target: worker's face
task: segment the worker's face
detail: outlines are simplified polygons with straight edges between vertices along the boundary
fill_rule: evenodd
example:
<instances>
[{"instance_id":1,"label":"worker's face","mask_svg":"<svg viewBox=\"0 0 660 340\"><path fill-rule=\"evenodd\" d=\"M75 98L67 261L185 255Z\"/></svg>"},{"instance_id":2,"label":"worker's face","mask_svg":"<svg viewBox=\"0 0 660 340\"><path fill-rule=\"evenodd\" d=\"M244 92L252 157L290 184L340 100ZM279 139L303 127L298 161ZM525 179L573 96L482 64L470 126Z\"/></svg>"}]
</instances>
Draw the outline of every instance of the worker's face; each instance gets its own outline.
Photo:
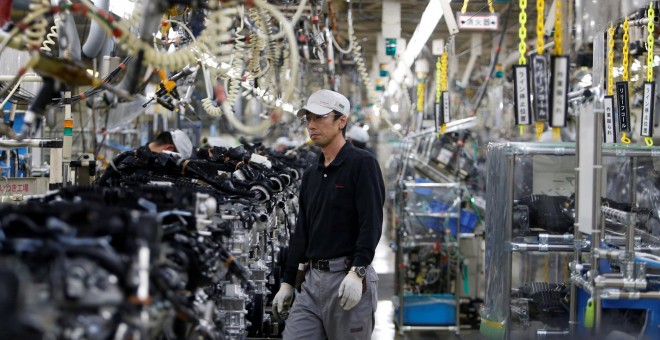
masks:
<instances>
[{"instance_id":1,"label":"worker's face","mask_svg":"<svg viewBox=\"0 0 660 340\"><path fill-rule=\"evenodd\" d=\"M311 113L307 113L304 119L311 138L315 145L323 148L332 143L335 139L340 138L344 139L341 131L346 123L346 116L341 115L341 117L335 120L335 113L332 111L325 115L316 115Z\"/></svg>"}]
</instances>

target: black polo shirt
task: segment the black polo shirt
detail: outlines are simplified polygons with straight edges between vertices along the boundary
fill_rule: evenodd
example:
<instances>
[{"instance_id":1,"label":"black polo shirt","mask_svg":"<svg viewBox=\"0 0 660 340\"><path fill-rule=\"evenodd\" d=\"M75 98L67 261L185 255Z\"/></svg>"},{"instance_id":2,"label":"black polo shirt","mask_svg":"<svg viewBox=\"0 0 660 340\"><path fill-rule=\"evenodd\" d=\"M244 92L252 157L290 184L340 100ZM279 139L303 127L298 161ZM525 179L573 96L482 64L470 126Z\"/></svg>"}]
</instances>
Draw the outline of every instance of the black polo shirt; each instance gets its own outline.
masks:
<instances>
[{"instance_id":1,"label":"black polo shirt","mask_svg":"<svg viewBox=\"0 0 660 340\"><path fill-rule=\"evenodd\" d=\"M378 161L371 153L354 147L347 141L329 166L325 168L323 153L319 158L318 165L309 167L303 175L299 199L299 209L295 232L292 239L283 281L294 286L298 264L309 260L330 259L345 256L353 256L353 266L367 266L372 262L377 244L380 239L383 219L384 184Z\"/></svg>"}]
</instances>

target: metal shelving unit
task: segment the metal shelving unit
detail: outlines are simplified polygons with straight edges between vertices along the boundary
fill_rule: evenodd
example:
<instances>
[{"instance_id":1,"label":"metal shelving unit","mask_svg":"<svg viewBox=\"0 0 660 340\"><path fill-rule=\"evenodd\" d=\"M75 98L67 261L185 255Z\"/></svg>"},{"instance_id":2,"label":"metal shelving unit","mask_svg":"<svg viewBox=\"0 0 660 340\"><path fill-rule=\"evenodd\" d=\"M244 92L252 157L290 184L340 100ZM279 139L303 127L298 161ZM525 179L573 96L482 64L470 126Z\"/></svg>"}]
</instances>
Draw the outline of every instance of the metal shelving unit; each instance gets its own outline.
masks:
<instances>
[{"instance_id":1,"label":"metal shelving unit","mask_svg":"<svg viewBox=\"0 0 660 340\"><path fill-rule=\"evenodd\" d=\"M396 247L395 278L396 282L395 291L398 298L399 306L396 323L400 333L408 331L437 330L450 331L460 334L460 307L462 279L461 261L456 260L452 269L446 271L446 282L451 282L454 276L454 287L453 292L436 292L440 293L453 293L454 315L453 325L416 325L406 324L404 317L407 305L405 295L408 284L406 277L406 266L409 262L405 260L406 252L412 248L420 246L435 247L442 243L445 247L459 249L462 236L460 232L460 203L454 212L425 212L415 211L407 207L407 201L402 201L397 204L400 209L400 225L406 225L408 219L425 217L430 218L447 219L454 218L456 222L456 235L455 242L447 243L444 239L444 235L435 233L433 235L409 233L401 227L397 232ZM460 182L446 183L418 183L411 181L404 181L400 184L401 196L410 197L414 195L414 190L418 188L427 188L432 189L439 188L458 191L455 199L460 200L462 191ZM447 265L451 264L448 257Z\"/></svg>"}]
</instances>

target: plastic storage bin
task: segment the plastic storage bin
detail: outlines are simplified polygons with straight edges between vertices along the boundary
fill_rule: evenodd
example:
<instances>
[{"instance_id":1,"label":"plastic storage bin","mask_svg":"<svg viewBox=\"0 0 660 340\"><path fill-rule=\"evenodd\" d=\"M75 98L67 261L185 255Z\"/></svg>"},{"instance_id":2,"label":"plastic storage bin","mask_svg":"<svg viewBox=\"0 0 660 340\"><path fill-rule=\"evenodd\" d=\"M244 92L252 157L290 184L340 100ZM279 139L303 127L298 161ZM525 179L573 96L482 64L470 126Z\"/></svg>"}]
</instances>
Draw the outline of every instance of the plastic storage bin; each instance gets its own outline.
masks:
<instances>
[{"instance_id":1,"label":"plastic storage bin","mask_svg":"<svg viewBox=\"0 0 660 340\"><path fill-rule=\"evenodd\" d=\"M418 326L446 326L455 324L455 299L453 294L404 294L403 321L403 325Z\"/></svg>"},{"instance_id":2,"label":"plastic storage bin","mask_svg":"<svg viewBox=\"0 0 660 340\"><path fill-rule=\"evenodd\" d=\"M425 188L421 187L414 189L415 200L418 202L423 202L423 211L417 211L420 212L440 213L444 212L451 213L456 211L456 209L450 209L451 204L442 201L455 199L455 195L445 188ZM420 217L418 221L426 227L432 229L437 232L443 232L445 227L445 222L447 222L447 227L451 230L452 235L456 236L456 217L451 217L448 221L444 218L432 217ZM461 233L472 233L478 221L477 215L471 211L461 210L460 217L460 227ZM417 183L433 183L429 179L418 178L414 180Z\"/></svg>"}]
</instances>

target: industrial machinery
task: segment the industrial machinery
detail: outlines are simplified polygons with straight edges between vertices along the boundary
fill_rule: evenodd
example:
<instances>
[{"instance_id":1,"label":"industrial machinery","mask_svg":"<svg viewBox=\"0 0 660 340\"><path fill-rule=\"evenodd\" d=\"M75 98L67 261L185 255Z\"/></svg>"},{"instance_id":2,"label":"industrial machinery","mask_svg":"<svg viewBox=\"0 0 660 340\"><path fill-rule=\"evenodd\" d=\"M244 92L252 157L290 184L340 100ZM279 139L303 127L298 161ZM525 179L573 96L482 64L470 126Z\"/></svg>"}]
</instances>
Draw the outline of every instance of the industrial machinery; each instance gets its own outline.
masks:
<instances>
[{"instance_id":1,"label":"industrial machinery","mask_svg":"<svg viewBox=\"0 0 660 340\"><path fill-rule=\"evenodd\" d=\"M288 241L297 208L295 198L301 170L305 166L304 149L296 155L273 154L268 156L259 156L265 149L250 145L227 150L213 149L215 157L206 160L192 161L197 169L245 161L233 174L200 181L198 172L191 176L179 176L177 172L168 172L168 168L177 164L165 162L146 165L143 173L118 173L121 180L111 187L67 187L20 205L3 205L0 245L3 299L0 303L4 314L12 317L3 321L3 338L33 337L84 338L187 338L192 336L213 339L278 336L282 326L271 319L268 310L272 291L277 290ZM270 161L258 163L253 160L260 157Z\"/></svg>"},{"instance_id":2,"label":"industrial machinery","mask_svg":"<svg viewBox=\"0 0 660 340\"><path fill-rule=\"evenodd\" d=\"M472 205L472 186L467 184L467 177L477 182L469 155L464 153L461 147L467 138L456 138L460 136L465 136L470 133L461 129L461 122L449 124L447 133L442 140L436 140L433 130L406 138L400 149L395 155L400 161L396 166L396 186L390 207L393 211L396 240L392 246L396 252L395 271L395 324L400 332L420 330L437 330L452 331L459 335L462 329L478 326L478 310L482 296L479 292L479 274L482 261L480 252L481 236L478 226L479 208ZM459 131L454 136L452 130Z\"/></svg>"}]
</instances>

